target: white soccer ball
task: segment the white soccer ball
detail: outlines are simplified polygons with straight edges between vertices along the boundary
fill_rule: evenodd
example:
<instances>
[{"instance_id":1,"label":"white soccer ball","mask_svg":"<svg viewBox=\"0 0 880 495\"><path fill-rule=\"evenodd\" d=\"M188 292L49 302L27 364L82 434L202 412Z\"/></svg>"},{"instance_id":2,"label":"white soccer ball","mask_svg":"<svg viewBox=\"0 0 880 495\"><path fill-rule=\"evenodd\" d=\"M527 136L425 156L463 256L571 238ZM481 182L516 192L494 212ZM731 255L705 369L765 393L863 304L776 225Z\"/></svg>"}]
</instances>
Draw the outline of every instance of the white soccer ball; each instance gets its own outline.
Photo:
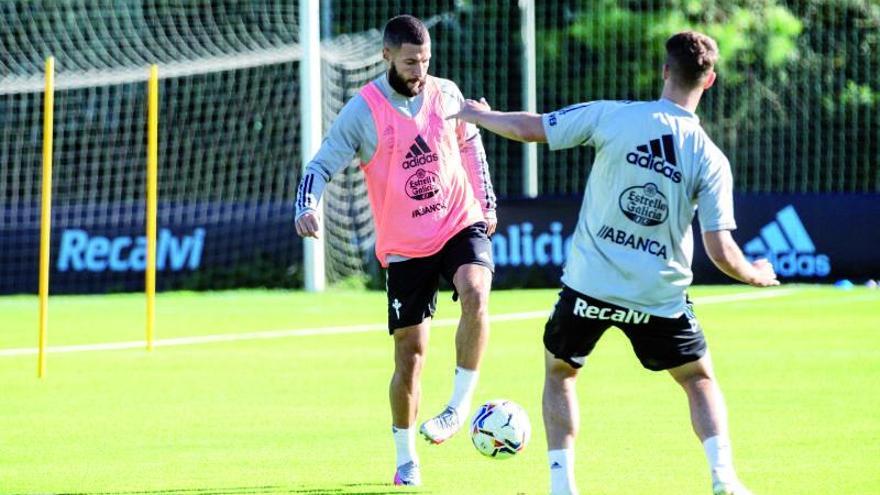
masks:
<instances>
[{"instance_id":1,"label":"white soccer ball","mask_svg":"<svg viewBox=\"0 0 880 495\"><path fill-rule=\"evenodd\" d=\"M514 402L502 399L489 401L478 408L471 422L471 435L472 441L477 450L483 455L497 459L505 459L513 456L525 449L531 434L531 426L527 415L523 408Z\"/></svg>"}]
</instances>

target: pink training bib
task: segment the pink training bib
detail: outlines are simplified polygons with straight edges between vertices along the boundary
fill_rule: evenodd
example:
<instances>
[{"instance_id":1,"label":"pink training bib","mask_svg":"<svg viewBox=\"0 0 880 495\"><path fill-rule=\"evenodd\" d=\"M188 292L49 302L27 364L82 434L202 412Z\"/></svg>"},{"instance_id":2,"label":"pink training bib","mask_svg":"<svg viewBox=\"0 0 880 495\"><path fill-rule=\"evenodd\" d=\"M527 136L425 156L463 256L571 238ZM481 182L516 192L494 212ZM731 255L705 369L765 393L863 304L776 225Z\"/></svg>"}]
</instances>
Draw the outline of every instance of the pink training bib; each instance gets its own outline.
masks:
<instances>
[{"instance_id":1,"label":"pink training bib","mask_svg":"<svg viewBox=\"0 0 880 495\"><path fill-rule=\"evenodd\" d=\"M383 267L387 267L386 257L391 254L409 257L425 257L437 253L451 237L463 229L477 222L484 221L482 210L474 195L467 173L463 166L454 121L445 119L442 96L433 78L429 76L424 91L424 101L417 115L412 118L399 114L373 82L365 86L359 92L370 108L378 135L377 149L369 163L362 164L377 235L376 254Z\"/></svg>"}]
</instances>

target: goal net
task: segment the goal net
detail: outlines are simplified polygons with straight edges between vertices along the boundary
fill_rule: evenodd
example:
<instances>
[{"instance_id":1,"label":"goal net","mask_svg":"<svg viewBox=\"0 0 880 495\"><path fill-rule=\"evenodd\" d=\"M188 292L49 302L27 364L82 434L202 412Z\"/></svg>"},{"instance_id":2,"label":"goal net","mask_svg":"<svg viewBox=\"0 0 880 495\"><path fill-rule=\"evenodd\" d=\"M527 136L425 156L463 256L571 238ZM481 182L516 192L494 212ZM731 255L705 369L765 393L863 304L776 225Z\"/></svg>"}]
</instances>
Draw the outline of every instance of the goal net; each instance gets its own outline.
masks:
<instances>
[{"instance_id":1,"label":"goal net","mask_svg":"<svg viewBox=\"0 0 880 495\"><path fill-rule=\"evenodd\" d=\"M348 282L356 285L371 284L377 279L379 268L374 252L375 232L364 177L356 161L334 176L325 189L324 199L325 253L325 272L328 283ZM386 68L381 54L382 36L380 31L374 29L357 35L340 35L322 46L323 112L324 130L328 129L343 106L363 86L380 75Z\"/></svg>"},{"instance_id":2,"label":"goal net","mask_svg":"<svg viewBox=\"0 0 880 495\"><path fill-rule=\"evenodd\" d=\"M0 223L0 294L36 291L39 241L44 61L49 54L56 57L51 292L95 292L142 289L145 258L146 84L149 63L159 64L160 86L158 287L162 289L300 285L300 242L293 227L293 201L301 165L296 2L212 1L211 9L184 2L115 3L111 9L97 0L34 5L23 0L0 5ZM363 273L371 255L373 234L363 183L355 166L334 180L327 194L328 277L331 282ZM355 91L382 71L380 32L374 30L334 37L323 43L324 121L326 126Z\"/></svg>"},{"instance_id":3,"label":"goal net","mask_svg":"<svg viewBox=\"0 0 880 495\"><path fill-rule=\"evenodd\" d=\"M56 58L51 280L52 293L142 290L145 261L146 80L150 63L159 65L160 83L158 289L298 286L302 285L301 242L293 227L295 190L300 174L299 43L297 2L269 0L107 2L102 0L43 2L11 0L0 5L0 293L36 292L38 269L44 60L50 55ZM507 62L518 59L518 13L502 0L488 0L478 5L454 0L432 0L418 3L329 0L321 3L324 132L348 98L383 71L380 28L391 16L408 11L431 25L434 57L431 73L455 80L469 96L488 95L501 108L517 108L516 73ZM353 164L332 179L325 196L326 272L328 282L371 279L379 270L373 252L374 234L362 172ZM516 169L521 153L519 146L499 139L486 142L497 192L502 194L519 181L516 174L494 174L497 167Z\"/></svg>"}]
</instances>

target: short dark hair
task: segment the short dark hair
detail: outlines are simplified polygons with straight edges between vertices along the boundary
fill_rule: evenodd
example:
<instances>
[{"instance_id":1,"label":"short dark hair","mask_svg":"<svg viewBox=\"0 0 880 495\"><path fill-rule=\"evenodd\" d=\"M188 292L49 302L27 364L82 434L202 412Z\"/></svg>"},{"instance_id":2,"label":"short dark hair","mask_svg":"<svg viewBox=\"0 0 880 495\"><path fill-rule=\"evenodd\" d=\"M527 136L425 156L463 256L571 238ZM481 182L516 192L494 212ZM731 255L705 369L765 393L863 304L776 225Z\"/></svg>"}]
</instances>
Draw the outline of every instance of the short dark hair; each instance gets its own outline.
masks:
<instances>
[{"instance_id":1,"label":"short dark hair","mask_svg":"<svg viewBox=\"0 0 880 495\"><path fill-rule=\"evenodd\" d=\"M416 45L422 45L430 41L430 37L426 26L416 17L409 15L398 15L389 20L384 27L383 38L384 45L389 47L398 48L405 43Z\"/></svg>"},{"instance_id":2,"label":"short dark hair","mask_svg":"<svg viewBox=\"0 0 880 495\"><path fill-rule=\"evenodd\" d=\"M718 59L718 50L717 43L710 37L701 33L692 31L678 33L669 38L666 43L667 59L666 63L670 68L673 79L678 83L687 87L695 87L703 83L704 79L713 69Z\"/></svg>"}]
</instances>

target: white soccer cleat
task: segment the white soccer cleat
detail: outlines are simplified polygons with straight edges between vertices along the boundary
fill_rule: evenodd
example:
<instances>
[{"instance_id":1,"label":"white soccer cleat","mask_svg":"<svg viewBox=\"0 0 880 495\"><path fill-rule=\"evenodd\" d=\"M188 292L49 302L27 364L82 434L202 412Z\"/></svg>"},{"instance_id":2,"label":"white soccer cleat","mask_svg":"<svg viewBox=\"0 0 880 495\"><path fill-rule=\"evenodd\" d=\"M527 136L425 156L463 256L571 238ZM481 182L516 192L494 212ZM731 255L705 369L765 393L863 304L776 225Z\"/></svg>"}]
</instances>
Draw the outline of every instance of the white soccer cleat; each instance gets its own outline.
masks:
<instances>
[{"instance_id":1,"label":"white soccer cleat","mask_svg":"<svg viewBox=\"0 0 880 495\"><path fill-rule=\"evenodd\" d=\"M737 481L732 483L717 483L713 484L713 495L753 495L751 491L746 488L743 484Z\"/></svg>"},{"instance_id":2,"label":"white soccer cleat","mask_svg":"<svg viewBox=\"0 0 880 495\"><path fill-rule=\"evenodd\" d=\"M420 428L420 433L425 439L434 444L440 444L447 440L460 430L464 422L455 409L447 406L440 414L424 422Z\"/></svg>"},{"instance_id":3,"label":"white soccer cleat","mask_svg":"<svg viewBox=\"0 0 880 495\"><path fill-rule=\"evenodd\" d=\"M421 486L420 466L411 460L409 462L397 467L394 478L393 483L396 486Z\"/></svg>"}]
</instances>

